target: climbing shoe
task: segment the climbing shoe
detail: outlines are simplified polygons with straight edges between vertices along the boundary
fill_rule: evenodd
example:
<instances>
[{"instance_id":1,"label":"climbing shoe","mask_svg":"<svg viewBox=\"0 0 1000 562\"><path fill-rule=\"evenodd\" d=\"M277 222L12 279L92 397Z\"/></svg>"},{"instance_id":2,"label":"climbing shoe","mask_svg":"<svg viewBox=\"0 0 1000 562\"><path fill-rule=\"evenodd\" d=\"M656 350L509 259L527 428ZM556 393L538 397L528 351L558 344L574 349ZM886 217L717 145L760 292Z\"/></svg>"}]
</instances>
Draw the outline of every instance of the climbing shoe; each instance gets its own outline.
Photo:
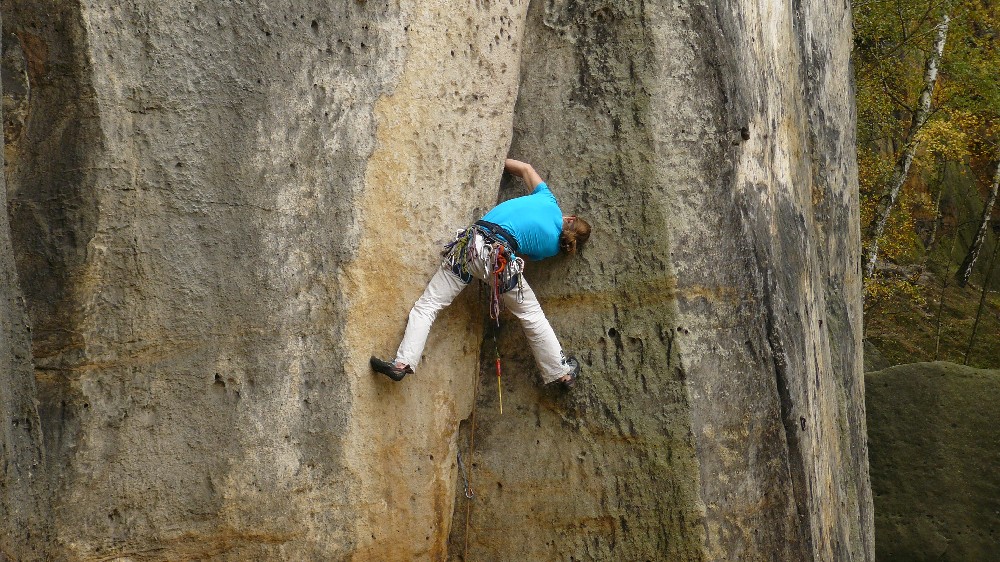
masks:
<instances>
[{"instance_id":1,"label":"climbing shoe","mask_svg":"<svg viewBox=\"0 0 1000 562\"><path fill-rule=\"evenodd\" d=\"M393 362L387 362L372 356L370 359L370 366L375 371L384 374L396 382L400 381L406 376L404 375L414 373L410 365L398 366Z\"/></svg>"},{"instance_id":2,"label":"climbing shoe","mask_svg":"<svg viewBox=\"0 0 1000 562\"><path fill-rule=\"evenodd\" d=\"M568 374L570 378L566 380L561 380L559 381L566 390L571 389L576 383L581 371L581 367L578 361L575 357L570 356L564 361L565 365L573 369Z\"/></svg>"}]
</instances>

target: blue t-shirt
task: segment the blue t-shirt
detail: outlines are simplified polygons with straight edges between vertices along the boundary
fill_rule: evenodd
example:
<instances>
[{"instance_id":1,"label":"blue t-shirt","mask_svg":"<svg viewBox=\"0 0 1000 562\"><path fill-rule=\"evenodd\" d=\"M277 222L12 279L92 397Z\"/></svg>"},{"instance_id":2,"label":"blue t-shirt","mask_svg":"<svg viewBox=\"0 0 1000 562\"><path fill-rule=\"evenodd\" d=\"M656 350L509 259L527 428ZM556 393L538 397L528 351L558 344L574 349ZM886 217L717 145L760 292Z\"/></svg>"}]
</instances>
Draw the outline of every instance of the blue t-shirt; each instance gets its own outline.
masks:
<instances>
[{"instance_id":1,"label":"blue t-shirt","mask_svg":"<svg viewBox=\"0 0 1000 562\"><path fill-rule=\"evenodd\" d=\"M484 216L483 220L500 225L515 237L519 246L519 254L533 260L539 260L557 255L559 248L559 238L562 231L563 215L554 196L544 182L538 184L530 195L514 198L499 204Z\"/></svg>"}]
</instances>

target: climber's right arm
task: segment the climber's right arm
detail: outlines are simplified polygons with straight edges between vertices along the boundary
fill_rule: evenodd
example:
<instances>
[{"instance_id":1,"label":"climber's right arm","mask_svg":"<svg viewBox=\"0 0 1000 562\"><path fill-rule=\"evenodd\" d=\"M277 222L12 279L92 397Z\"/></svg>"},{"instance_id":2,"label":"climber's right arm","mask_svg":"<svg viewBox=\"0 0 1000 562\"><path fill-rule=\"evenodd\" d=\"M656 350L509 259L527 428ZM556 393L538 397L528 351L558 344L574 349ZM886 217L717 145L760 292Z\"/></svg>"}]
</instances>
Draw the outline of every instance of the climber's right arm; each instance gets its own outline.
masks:
<instances>
[{"instance_id":1,"label":"climber's right arm","mask_svg":"<svg viewBox=\"0 0 1000 562\"><path fill-rule=\"evenodd\" d=\"M544 181L541 178L531 165L514 159L506 159L504 165L504 169L510 173L518 176L522 178L526 184L529 192L533 192L538 185Z\"/></svg>"}]
</instances>

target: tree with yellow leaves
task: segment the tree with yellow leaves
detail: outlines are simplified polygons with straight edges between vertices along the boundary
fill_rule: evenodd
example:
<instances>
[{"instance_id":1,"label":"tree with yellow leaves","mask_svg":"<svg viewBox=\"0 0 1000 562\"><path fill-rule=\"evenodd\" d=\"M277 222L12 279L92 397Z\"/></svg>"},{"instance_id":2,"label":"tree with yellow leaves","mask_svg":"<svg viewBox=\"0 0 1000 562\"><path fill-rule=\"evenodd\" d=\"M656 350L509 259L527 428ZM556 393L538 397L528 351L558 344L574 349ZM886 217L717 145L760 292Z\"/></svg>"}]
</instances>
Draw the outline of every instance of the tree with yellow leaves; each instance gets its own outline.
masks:
<instances>
[{"instance_id":1,"label":"tree with yellow leaves","mask_svg":"<svg viewBox=\"0 0 1000 562\"><path fill-rule=\"evenodd\" d=\"M893 261L914 257L918 245L913 212L939 214L941 191L939 180L936 197L932 197L924 183L927 177L940 177L944 166L968 167L969 162L978 158L984 146L997 146L988 124L994 121L997 94L996 31L997 7L989 0L870 0L855 3L855 57L859 142L859 178L862 199L863 249L863 270L868 296L899 289L886 286L886 279L879 278L877 265L884 260ZM932 246L937 236L937 221L926 246Z\"/></svg>"}]
</instances>

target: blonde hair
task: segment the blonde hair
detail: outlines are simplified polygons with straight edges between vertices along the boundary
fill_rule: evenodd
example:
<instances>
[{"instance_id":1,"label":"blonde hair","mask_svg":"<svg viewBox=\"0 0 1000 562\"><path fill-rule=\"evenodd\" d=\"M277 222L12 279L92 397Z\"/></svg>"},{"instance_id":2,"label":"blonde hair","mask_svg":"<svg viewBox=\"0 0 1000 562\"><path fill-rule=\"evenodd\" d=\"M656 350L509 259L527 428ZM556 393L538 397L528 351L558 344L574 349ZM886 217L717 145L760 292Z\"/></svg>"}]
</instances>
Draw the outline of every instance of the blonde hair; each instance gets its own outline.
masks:
<instances>
[{"instance_id":1,"label":"blonde hair","mask_svg":"<svg viewBox=\"0 0 1000 562\"><path fill-rule=\"evenodd\" d=\"M591 231L590 224L581 218L573 216L571 222L564 227L560 235L559 244L560 250L571 255L576 253L579 245L584 244L589 238Z\"/></svg>"}]
</instances>

